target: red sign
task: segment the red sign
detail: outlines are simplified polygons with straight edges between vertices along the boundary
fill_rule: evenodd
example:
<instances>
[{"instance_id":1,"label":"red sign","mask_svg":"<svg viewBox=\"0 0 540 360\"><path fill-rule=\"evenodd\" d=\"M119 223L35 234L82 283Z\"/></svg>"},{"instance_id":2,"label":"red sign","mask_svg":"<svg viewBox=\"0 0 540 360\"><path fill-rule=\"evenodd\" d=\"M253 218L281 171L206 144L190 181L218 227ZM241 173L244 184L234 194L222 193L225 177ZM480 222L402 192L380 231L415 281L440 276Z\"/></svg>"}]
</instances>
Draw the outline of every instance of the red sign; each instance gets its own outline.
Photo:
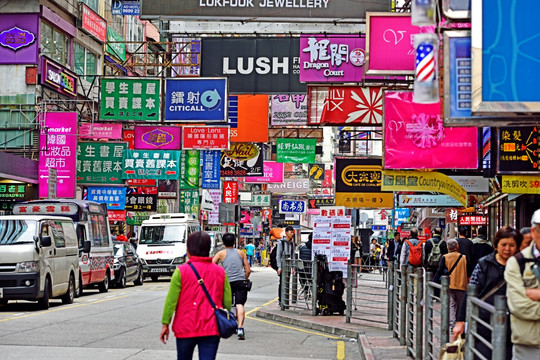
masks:
<instances>
[{"instance_id":1,"label":"red sign","mask_svg":"<svg viewBox=\"0 0 540 360\"><path fill-rule=\"evenodd\" d=\"M156 180L154 179L128 179L128 186L148 186L155 187L156 185Z\"/></svg>"},{"instance_id":2,"label":"red sign","mask_svg":"<svg viewBox=\"0 0 540 360\"><path fill-rule=\"evenodd\" d=\"M237 203L238 193L238 183L235 181L224 181L223 187L224 187L223 193L224 198L223 199L224 203L232 204Z\"/></svg>"},{"instance_id":3,"label":"red sign","mask_svg":"<svg viewBox=\"0 0 540 360\"><path fill-rule=\"evenodd\" d=\"M324 177L324 179L322 183L322 187L325 188L333 188L333 170L325 170Z\"/></svg>"},{"instance_id":4,"label":"red sign","mask_svg":"<svg viewBox=\"0 0 540 360\"><path fill-rule=\"evenodd\" d=\"M182 149L201 149L224 150L229 150L229 136L230 128L227 126L183 126L183 134Z\"/></svg>"},{"instance_id":5,"label":"red sign","mask_svg":"<svg viewBox=\"0 0 540 360\"><path fill-rule=\"evenodd\" d=\"M126 221L126 211L124 210L108 210L107 212L108 216L108 220L111 222L118 221Z\"/></svg>"},{"instance_id":6,"label":"red sign","mask_svg":"<svg viewBox=\"0 0 540 360\"><path fill-rule=\"evenodd\" d=\"M158 193L158 188L156 187L152 187L144 186L142 187L129 187L127 190L127 195L136 194L146 194L157 195Z\"/></svg>"},{"instance_id":7,"label":"red sign","mask_svg":"<svg viewBox=\"0 0 540 360\"><path fill-rule=\"evenodd\" d=\"M128 149L134 150L134 141L135 137L134 134L134 130L123 130L122 136L122 140L128 142Z\"/></svg>"},{"instance_id":8,"label":"red sign","mask_svg":"<svg viewBox=\"0 0 540 360\"><path fill-rule=\"evenodd\" d=\"M107 24L106 20L101 17L92 10L87 6L83 4L82 28L102 42L105 43L107 39Z\"/></svg>"},{"instance_id":9,"label":"red sign","mask_svg":"<svg viewBox=\"0 0 540 360\"><path fill-rule=\"evenodd\" d=\"M344 216L345 214L345 209L340 207L321 207L321 216Z\"/></svg>"},{"instance_id":10,"label":"red sign","mask_svg":"<svg viewBox=\"0 0 540 360\"><path fill-rule=\"evenodd\" d=\"M488 220L487 216L477 215L462 215L458 216L458 225L473 226L478 226L487 225L488 221Z\"/></svg>"}]
</instances>

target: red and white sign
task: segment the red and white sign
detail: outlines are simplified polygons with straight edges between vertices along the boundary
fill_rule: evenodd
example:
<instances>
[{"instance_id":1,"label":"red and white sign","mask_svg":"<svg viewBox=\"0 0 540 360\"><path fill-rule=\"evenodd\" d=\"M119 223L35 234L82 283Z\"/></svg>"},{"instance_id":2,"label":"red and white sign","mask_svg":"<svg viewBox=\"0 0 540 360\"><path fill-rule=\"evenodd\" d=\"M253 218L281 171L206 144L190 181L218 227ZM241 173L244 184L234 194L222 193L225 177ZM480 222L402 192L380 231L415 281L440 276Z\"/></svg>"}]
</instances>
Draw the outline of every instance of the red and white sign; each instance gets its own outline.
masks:
<instances>
[{"instance_id":1,"label":"red and white sign","mask_svg":"<svg viewBox=\"0 0 540 360\"><path fill-rule=\"evenodd\" d=\"M123 130L122 135L122 140L128 142L128 149L134 150L134 141L135 137L134 134L134 130Z\"/></svg>"},{"instance_id":2,"label":"red and white sign","mask_svg":"<svg viewBox=\"0 0 540 360\"><path fill-rule=\"evenodd\" d=\"M156 187L156 180L154 179L128 179L128 186L147 186Z\"/></svg>"},{"instance_id":3,"label":"red and white sign","mask_svg":"<svg viewBox=\"0 0 540 360\"><path fill-rule=\"evenodd\" d=\"M106 20L101 17L92 10L84 4L83 5L82 28L102 42L105 43L107 39L107 24Z\"/></svg>"},{"instance_id":4,"label":"red and white sign","mask_svg":"<svg viewBox=\"0 0 540 360\"><path fill-rule=\"evenodd\" d=\"M446 223L450 224L451 223L456 224L458 220L458 210L453 208L454 209L446 209Z\"/></svg>"},{"instance_id":5,"label":"red and white sign","mask_svg":"<svg viewBox=\"0 0 540 360\"><path fill-rule=\"evenodd\" d=\"M237 203L238 195L238 183L235 181L224 181L223 186L223 202L226 204L233 204Z\"/></svg>"},{"instance_id":6,"label":"red and white sign","mask_svg":"<svg viewBox=\"0 0 540 360\"><path fill-rule=\"evenodd\" d=\"M320 216L345 216L345 207L343 206L325 206L320 208L321 212Z\"/></svg>"},{"instance_id":7,"label":"red and white sign","mask_svg":"<svg viewBox=\"0 0 540 360\"><path fill-rule=\"evenodd\" d=\"M13 214L33 214L37 215L46 214L52 214L73 215L78 213L77 205L73 204L64 204L44 203L39 204L15 204L13 208Z\"/></svg>"},{"instance_id":8,"label":"red and white sign","mask_svg":"<svg viewBox=\"0 0 540 360\"><path fill-rule=\"evenodd\" d=\"M108 220L111 222L118 221L126 221L126 211L124 210L108 210L107 212L108 216Z\"/></svg>"},{"instance_id":9,"label":"red and white sign","mask_svg":"<svg viewBox=\"0 0 540 360\"><path fill-rule=\"evenodd\" d=\"M487 225L488 221L488 220L487 216L477 215L462 215L458 216L458 225L473 226L478 226Z\"/></svg>"},{"instance_id":10,"label":"red and white sign","mask_svg":"<svg viewBox=\"0 0 540 360\"><path fill-rule=\"evenodd\" d=\"M229 141L230 126L183 126L183 134L182 149L200 149L223 150L227 150L230 148Z\"/></svg>"}]
</instances>

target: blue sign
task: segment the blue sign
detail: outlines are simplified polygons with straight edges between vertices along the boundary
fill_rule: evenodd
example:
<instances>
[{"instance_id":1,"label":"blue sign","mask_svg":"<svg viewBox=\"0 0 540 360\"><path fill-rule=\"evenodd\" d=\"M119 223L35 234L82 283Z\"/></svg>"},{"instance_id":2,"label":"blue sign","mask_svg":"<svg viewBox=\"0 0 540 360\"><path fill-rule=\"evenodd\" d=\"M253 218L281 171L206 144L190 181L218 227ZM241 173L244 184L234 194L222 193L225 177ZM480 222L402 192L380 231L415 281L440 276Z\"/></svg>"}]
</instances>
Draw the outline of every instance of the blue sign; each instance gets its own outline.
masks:
<instances>
[{"instance_id":1,"label":"blue sign","mask_svg":"<svg viewBox=\"0 0 540 360\"><path fill-rule=\"evenodd\" d=\"M112 5L112 15L140 15L140 0L113 0Z\"/></svg>"},{"instance_id":2,"label":"blue sign","mask_svg":"<svg viewBox=\"0 0 540 360\"><path fill-rule=\"evenodd\" d=\"M227 122L227 78L176 78L176 79L166 79L165 117L165 121L183 121L206 122Z\"/></svg>"},{"instance_id":3,"label":"blue sign","mask_svg":"<svg viewBox=\"0 0 540 360\"><path fill-rule=\"evenodd\" d=\"M306 212L306 201L300 200L280 200L279 203L279 213L284 214L302 214Z\"/></svg>"},{"instance_id":4,"label":"blue sign","mask_svg":"<svg viewBox=\"0 0 540 360\"><path fill-rule=\"evenodd\" d=\"M454 37L449 39L450 68L450 116L454 118L464 118L471 117L471 37Z\"/></svg>"},{"instance_id":5,"label":"blue sign","mask_svg":"<svg viewBox=\"0 0 540 360\"><path fill-rule=\"evenodd\" d=\"M252 227L249 227L245 228L240 228L240 235L243 236L253 236L254 234L254 229Z\"/></svg>"},{"instance_id":6,"label":"blue sign","mask_svg":"<svg viewBox=\"0 0 540 360\"><path fill-rule=\"evenodd\" d=\"M398 227L402 222L407 222L409 218L410 214L410 210L407 208L396 208L395 211L396 223Z\"/></svg>"},{"instance_id":7,"label":"blue sign","mask_svg":"<svg viewBox=\"0 0 540 360\"><path fill-rule=\"evenodd\" d=\"M126 188L116 187L88 187L88 201L94 201L100 203L107 203L107 210L125 210L126 194Z\"/></svg>"},{"instance_id":8,"label":"blue sign","mask_svg":"<svg viewBox=\"0 0 540 360\"><path fill-rule=\"evenodd\" d=\"M202 167L202 183L201 187L204 189L220 189L220 172L221 150L203 150L200 152Z\"/></svg>"},{"instance_id":9,"label":"blue sign","mask_svg":"<svg viewBox=\"0 0 540 360\"><path fill-rule=\"evenodd\" d=\"M385 231L387 227L385 226L387 225L372 225L371 228L371 230L376 231Z\"/></svg>"}]
</instances>

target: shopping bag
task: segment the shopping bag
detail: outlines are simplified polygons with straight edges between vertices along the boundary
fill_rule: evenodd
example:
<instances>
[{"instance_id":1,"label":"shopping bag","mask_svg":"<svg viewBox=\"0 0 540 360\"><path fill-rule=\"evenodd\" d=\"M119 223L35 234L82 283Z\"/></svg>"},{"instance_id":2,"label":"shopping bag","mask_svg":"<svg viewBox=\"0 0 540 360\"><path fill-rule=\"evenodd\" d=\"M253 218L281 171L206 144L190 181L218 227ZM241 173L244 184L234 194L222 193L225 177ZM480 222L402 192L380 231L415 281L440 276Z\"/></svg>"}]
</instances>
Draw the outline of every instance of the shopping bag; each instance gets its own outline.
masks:
<instances>
[{"instance_id":1,"label":"shopping bag","mask_svg":"<svg viewBox=\"0 0 540 360\"><path fill-rule=\"evenodd\" d=\"M445 344L441 349L440 353L439 360L464 360L464 352L465 340L459 336L456 341L449 343Z\"/></svg>"}]
</instances>

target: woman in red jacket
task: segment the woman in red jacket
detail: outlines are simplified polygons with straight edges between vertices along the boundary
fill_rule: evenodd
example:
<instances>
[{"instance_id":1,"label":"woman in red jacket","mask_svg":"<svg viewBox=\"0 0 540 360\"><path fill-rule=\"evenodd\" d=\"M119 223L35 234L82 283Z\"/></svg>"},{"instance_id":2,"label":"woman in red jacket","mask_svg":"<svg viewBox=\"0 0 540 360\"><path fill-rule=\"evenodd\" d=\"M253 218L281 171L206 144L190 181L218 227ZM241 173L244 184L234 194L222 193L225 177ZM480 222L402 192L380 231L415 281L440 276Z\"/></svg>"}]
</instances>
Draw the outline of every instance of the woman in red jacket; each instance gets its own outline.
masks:
<instances>
[{"instance_id":1,"label":"woman in red jacket","mask_svg":"<svg viewBox=\"0 0 540 360\"><path fill-rule=\"evenodd\" d=\"M215 359L220 339L213 308L210 303L190 266L186 263L178 267L172 275L169 291L165 303L162 319L162 329L160 333L160 339L165 345L169 335L169 326L174 313L174 318L172 322L172 329L177 339L177 360L192 359L194 348L198 345L199 359ZM230 310L232 301L230 284L222 267L212 263L212 259L209 255L211 244L210 236L205 232L195 232L188 237L187 248L188 263L192 263L200 275L214 302Z\"/></svg>"}]
</instances>

